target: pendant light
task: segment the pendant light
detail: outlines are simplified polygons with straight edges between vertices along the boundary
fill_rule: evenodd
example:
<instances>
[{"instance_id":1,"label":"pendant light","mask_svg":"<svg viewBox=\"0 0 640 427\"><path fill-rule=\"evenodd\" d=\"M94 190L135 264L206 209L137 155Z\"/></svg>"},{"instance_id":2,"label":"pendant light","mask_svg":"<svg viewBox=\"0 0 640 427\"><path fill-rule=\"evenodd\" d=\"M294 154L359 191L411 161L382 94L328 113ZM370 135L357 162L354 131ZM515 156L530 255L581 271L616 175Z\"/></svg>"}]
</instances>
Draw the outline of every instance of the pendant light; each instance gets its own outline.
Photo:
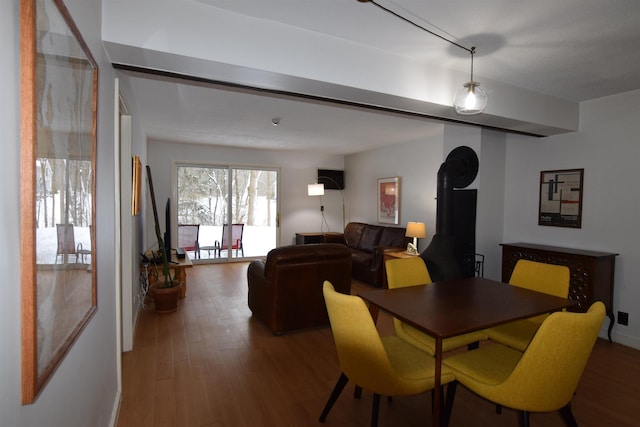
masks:
<instances>
[{"instance_id":1,"label":"pendant light","mask_svg":"<svg viewBox=\"0 0 640 427\"><path fill-rule=\"evenodd\" d=\"M482 113L485 109L488 101L488 97L484 88L480 87L480 83L473 80L473 60L476 47L472 47L469 51L471 55L471 76L470 81L463 84L456 92L453 103L456 113L463 115L473 115Z\"/></svg>"},{"instance_id":2,"label":"pendant light","mask_svg":"<svg viewBox=\"0 0 640 427\"><path fill-rule=\"evenodd\" d=\"M357 0L363 3L371 3L379 8L428 33L452 44L470 53L471 55L471 77L470 81L465 83L457 90L453 101L453 105L456 112L461 115L474 115L484 112L488 102L488 96L484 88L480 87L480 83L473 80L473 61L476 47L468 48L454 41L432 31L385 7L372 0Z\"/></svg>"}]
</instances>

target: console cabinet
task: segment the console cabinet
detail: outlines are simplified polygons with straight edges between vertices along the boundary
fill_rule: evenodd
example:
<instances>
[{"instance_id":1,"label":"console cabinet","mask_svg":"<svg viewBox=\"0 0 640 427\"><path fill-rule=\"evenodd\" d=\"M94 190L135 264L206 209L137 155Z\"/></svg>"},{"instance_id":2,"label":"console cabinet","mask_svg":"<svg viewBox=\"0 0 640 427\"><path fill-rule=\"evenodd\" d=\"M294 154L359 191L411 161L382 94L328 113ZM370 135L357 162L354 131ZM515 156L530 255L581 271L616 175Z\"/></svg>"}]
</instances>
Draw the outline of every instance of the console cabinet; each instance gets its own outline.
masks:
<instances>
[{"instance_id":1,"label":"console cabinet","mask_svg":"<svg viewBox=\"0 0 640 427\"><path fill-rule=\"evenodd\" d=\"M502 282L508 282L516 262L520 259L525 259L534 261L568 266L570 270L570 280L569 299L578 301L577 305L571 308L572 311L585 312L593 302L600 300L605 304L607 315L610 320L608 330L608 337L611 342L611 333L615 320L613 312L613 297L615 257L619 254L525 243L501 244L503 250L502 263Z\"/></svg>"}]
</instances>

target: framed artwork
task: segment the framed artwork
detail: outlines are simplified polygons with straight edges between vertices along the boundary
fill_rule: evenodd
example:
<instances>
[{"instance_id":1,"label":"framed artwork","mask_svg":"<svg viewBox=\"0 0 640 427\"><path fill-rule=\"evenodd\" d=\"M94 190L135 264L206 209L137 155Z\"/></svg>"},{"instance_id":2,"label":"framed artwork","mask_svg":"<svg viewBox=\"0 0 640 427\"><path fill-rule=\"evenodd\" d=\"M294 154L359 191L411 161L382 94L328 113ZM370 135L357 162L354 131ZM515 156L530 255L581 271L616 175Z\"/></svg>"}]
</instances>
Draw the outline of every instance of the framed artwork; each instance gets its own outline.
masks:
<instances>
[{"instance_id":1,"label":"framed artwork","mask_svg":"<svg viewBox=\"0 0 640 427\"><path fill-rule=\"evenodd\" d=\"M134 216L139 214L141 210L141 194L142 172L142 165L139 156L134 155L132 161L132 200L131 204L132 208L132 215Z\"/></svg>"},{"instance_id":2,"label":"framed artwork","mask_svg":"<svg viewBox=\"0 0 640 427\"><path fill-rule=\"evenodd\" d=\"M96 255L95 198L98 67L62 0L20 0L21 132L21 249L22 373L22 404L33 403L97 310L96 277Z\"/></svg>"},{"instance_id":3,"label":"framed artwork","mask_svg":"<svg viewBox=\"0 0 640 427\"><path fill-rule=\"evenodd\" d=\"M379 178L377 181L377 214L379 223L394 224L399 224L400 216L400 177L391 177L389 178Z\"/></svg>"},{"instance_id":4,"label":"framed artwork","mask_svg":"<svg viewBox=\"0 0 640 427\"><path fill-rule=\"evenodd\" d=\"M583 179L584 169L568 169L564 170L541 171L540 176L539 211L539 225L575 228L581 228L583 189Z\"/></svg>"}]
</instances>

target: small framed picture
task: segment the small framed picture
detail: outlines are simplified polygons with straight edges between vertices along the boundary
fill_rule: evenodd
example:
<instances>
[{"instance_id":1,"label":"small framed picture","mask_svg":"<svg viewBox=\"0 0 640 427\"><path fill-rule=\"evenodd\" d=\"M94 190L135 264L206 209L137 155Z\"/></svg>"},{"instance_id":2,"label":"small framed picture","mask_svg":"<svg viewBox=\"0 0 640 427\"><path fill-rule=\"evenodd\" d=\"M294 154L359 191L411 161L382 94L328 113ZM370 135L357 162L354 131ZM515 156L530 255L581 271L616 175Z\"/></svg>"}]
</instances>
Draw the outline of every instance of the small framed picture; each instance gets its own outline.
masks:
<instances>
[{"instance_id":1,"label":"small framed picture","mask_svg":"<svg viewBox=\"0 0 640 427\"><path fill-rule=\"evenodd\" d=\"M542 171L540 175L539 224L540 225L575 228L581 228L582 211L583 179L584 169L568 169L566 170Z\"/></svg>"},{"instance_id":2,"label":"small framed picture","mask_svg":"<svg viewBox=\"0 0 640 427\"><path fill-rule=\"evenodd\" d=\"M377 181L377 214L379 223L395 224L399 224L400 216L400 177L391 177L389 178L379 178Z\"/></svg>"}]
</instances>

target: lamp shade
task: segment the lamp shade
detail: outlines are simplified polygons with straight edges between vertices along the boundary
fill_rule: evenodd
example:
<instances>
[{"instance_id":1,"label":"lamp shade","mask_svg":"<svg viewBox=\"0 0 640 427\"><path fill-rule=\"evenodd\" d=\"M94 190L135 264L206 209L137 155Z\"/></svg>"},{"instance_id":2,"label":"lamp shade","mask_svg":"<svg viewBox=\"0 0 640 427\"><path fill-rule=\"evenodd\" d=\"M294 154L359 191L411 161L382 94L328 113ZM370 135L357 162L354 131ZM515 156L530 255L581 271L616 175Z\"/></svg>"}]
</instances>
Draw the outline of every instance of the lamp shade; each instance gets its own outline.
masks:
<instances>
[{"instance_id":1,"label":"lamp shade","mask_svg":"<svg viewBox=\"0 0 640 427\"><path fill-rule=\"evenodd\" d=\"M463 84L457 91L455 95L453 104L456 112L462 115L473 115L482 113L486 108L488 101L488 96L484 88L480 87L480 83L472 81Z\"/></svg>"},{"instance_id":2,"label":"lamp shade","mask_svg":"<svg viewBox=\"0 0 640 427\"><path fill-rule=\"evenodd\" d=\"M320 183L320 184L315 183L317 184L309 184L308 187L308 196L320 196L324 195L324 184Z\"/></svg>"},{"instance_id":3,"label":"lamp shade","mask_svg":"<svg viewBox=\"0 0 640 427\"><path fill-rule=\"evenodd\" d=\"M414 238L426 238L426 228L424 223L418 222L408 222L406 229L406 236Z\"/></svg>"}]
</instances>

